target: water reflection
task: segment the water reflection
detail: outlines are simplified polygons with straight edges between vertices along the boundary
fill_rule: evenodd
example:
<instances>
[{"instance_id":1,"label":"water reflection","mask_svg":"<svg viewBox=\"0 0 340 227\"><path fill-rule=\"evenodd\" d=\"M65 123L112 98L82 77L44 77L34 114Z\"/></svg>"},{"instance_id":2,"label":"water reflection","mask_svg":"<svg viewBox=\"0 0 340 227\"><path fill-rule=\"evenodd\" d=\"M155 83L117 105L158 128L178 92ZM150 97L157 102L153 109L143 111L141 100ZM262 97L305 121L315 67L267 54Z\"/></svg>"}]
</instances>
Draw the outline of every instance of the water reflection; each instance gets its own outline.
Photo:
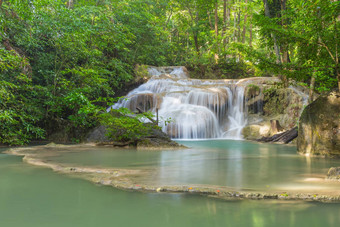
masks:
<instances>
[{"instance_id":1,"label":"water reflection","mask_svg":"<svg viewBox=\"0 0 340 227\"><path fill-rule=\"evenodd\" d=\"M191 147L191 149L176 150L150 151L122 150L91 148L81 153L67 153L61 156L49 158L51 161L73 163L96 166L111 167L134 168L145 168L153 170L151 175L145 177L140 180L159 185L194 184L208 184L234 187L238 189L244 188L259 189L304 189L312 188L325 189L331 187L338 191L339 185L335 182L324 182L324 177L331 166L340 166L340 160L332 159L320 159L307 157L296 155L296 147L271 144L260 144L243 141L213 140L207 140L205 141L179 141L185 145Z\"/></svg>"},{"instance_id":2,"label":"water reflection","mask_svg":"<svg viewBox=\"0 0 340 227\"><path fill-rule=\"evenodd\" d=\"M147 227L159 227L188 226L197 227L214 226L218 227L222 226L277 227L297 226L302 227L319 226L336 227L340 222L340 204L330 204L295 202L251 201L222 201L199 196L178 194L152 193L139 193L117 190L111 187L98 186L83 180L71 178L53 172L47 169L39 168L22 163L21 157L17 157L0 154L0 225L6 227L17 226L34 227L38 226L55 227L61 226L66 227L80 226L84 227L103 226L111 226L128 227L132 226ZM198 159L207 158L202 153L198 155L194 151L191 158ZM171 160L176 163L181 155ZM138 157L137 153L131 154L133 156ZM244 173L245 165L241 165ZM191 155L185 156L190 159ZM233 163L225 160L228 164ZM165 161L165 165L169 164Z\"/></svg>"}]
</instances>

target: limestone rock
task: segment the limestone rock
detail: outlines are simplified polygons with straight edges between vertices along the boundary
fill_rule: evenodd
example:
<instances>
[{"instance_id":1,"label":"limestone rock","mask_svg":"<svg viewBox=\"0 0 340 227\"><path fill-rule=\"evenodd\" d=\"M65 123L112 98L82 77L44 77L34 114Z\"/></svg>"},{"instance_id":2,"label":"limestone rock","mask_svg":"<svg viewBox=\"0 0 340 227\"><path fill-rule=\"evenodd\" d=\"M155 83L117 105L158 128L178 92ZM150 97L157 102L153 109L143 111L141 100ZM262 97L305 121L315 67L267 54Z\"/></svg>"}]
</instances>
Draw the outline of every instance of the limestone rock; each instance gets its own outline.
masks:
<instances>
[{"instance_id":1,"label":"limestone rock","mask_svg":"<svg viewBox=\"0 0 340 227\"><path fill-rule=\"evenodd\" d=\"M263 92L263 85L262 87L252 84L250 85L248 85L245 90L245 97L247 101L246 103L248 112L250 114L258 114L263 112L263 97L264 99Z\"/></svg>"},{"instance_id":2,"label":"limestone rock","mask_svg":"<svg viewBox=\"0 0 340 227\"><path fill-rule=\"evenodd\" d=\"M326 95L321 96L312 103L306 107L302 114L300 118L299 124L298 139L297 143L299 152L305 154L309 155L336 156L340 156L340 93L333 92Z\"/></svg>"},{"instance_id":3,"label":"limestone rock","mask_svg":"<svg viewBox=\"0 0 340 227\"><path fill-rule=\"evenodd\" d=\"M258 85L253 83L247 86L245 91L246 107L248 114L248 124L243 128L242 134L245 139L253 140L257 140L263 137L271 137L286 130L290 130L296 126L303 109L307 102L308 98L308 94L304 91L302 87L296 86L291 86L288 88L283 88L276 84L262 84Z\"/></svg>"},{"instance_id":4,"label":"limestone rock","mask_svg":"<svg viewBox=\"0 0 340 227\"><path fill-rule=\"evenodd\" d=\"M301 112L304 107L305 102L304 98L297 92L291 88L281 88L277 89L273 88L270 88L264 91L264 101L263 110L265 116L271 117L271 119L278 119L283 128L288 129L293 128L296 124L300 116Z\"/></svg>"},{"instance_id":5,"label":"limestone rock","mask_svg":"<svg viewBox=\"0 0 340 227\"><path fill-rule=\"evenodd\" d=\"M101 145L108 145L117 146L121 147L131 145L136 145L138 149L139 148L146 148L150 149L157 148L184 148L184 146L180 145L174 141L171 140L168 135L167 135L159 129L152 129L152 130L151 134L146 137L142 138L137 141L136 140L136 144L124 143L119 142L110 140L105 134L106 134L106 130L107 130L105 126L102 125L97 127L90 132L87 137L87 142L90 143L95 143Z\"/></svg>"},{"instance_id":6,"label":"limestone rock","mask_svg":"<svg viewBox=\"0 0 340 227\"><path fill-rule=\"evenodd\" d=\"M108 142L111 140L105 135L106 133L106 127L102 125L101 125L97 127L90 132L87 137L87 142L92 143Z\"/></svg>"},{"instance_id":7,"label":"limestone rock","mask_svg":"<svg viewBox=\"0 0 340 227\"><path fill-rule=\"evenodd\" d=\"M269 126L268 122L262 122L262 123L250 125L245 126L242 131L242 134L245 139L251 140L255 140L259 139L263 137L266 137L270 135L270 124Z\"/></svg>"}]
</instances>

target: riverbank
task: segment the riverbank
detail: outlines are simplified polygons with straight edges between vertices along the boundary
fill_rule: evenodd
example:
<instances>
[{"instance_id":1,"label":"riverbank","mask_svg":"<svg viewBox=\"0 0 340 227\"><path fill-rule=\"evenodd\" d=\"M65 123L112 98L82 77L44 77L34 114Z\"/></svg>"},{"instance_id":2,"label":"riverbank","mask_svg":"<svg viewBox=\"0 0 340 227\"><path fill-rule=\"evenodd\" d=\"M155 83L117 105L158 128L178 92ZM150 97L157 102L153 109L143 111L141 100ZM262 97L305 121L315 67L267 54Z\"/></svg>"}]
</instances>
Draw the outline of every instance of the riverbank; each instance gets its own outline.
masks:
<instances>
[{"instance_id":1,"label":"riverbank","mask_svg":"<svg viewBox=\"0 0 340 227\"><path fill-rule=\"evenodd\" d=\"M143 168L136 168L132 169L124 168L105 168L94 166L87 166L63 163L58 163L51 160L52 156L60 156L66 153L79 153L94 145L46 145L46 146L19 148L13 148L6 151L6 153L19 156L24 156L23 161L29 164L51 169L56 172L79 178L85 179L94 183L113 187L126 190L131 190L144 192L167 193L185 193L201 195L227 200L238 200L242 199L259 200L301 201L339 202L340 202L340 190L312 189L293 189L273 190L271 189L261 190L249 188L238 188L215 185L194 184L169 185L150 182L145 182L145 178L151 177L155 169ZM310 179L316 181L320 184L330 183L320 175L318 178ZM340 182L333 181L332 184L340 184Z\"/></svg>"}]
</instances>

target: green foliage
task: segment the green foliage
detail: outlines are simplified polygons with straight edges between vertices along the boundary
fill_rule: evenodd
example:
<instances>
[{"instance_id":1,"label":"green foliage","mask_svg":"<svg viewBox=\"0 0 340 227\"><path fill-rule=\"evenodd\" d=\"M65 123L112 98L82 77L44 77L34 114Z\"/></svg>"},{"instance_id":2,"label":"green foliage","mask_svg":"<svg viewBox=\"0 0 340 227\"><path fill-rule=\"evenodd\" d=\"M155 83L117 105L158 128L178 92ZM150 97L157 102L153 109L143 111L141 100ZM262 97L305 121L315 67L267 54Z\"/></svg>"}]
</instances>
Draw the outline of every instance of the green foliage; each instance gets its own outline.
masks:
<instances>
[{"instance_id":1,"label":"green foliage","mask_svg":"<svg viewBox=\"0 0 340 227\"><path fill-rule=\"evenodd\" d=\"M135 74L137 79L143 79L143 78L148 76L149 74L148 69L147 71L148 66L146 65L141 65L137 64L135 68Z\"/></svg>"},{"instance_id":2,"label":"green foliage","mask_svg":"<svg viewBox=\"0 0 340 227\"><path fill-rule=\"evenodd\" d=\"M260 90L261 90L259 86L254 84L249 84L248 86L247 84L247 89L252 92L260 92Z\"/></svg>"},{"instance_id":3,"label":"green foliage","mask_svg":"<svg viewBox=\"0 0 340 227\"><path fill-rule=\"evenodd\" d=\"M285 3L285 8L283 9L278 0L268 1L270 14L270 17L264 15L264 8L260 14L255 15L255 23L259 29L260 38L260 48L256 49L253 48L241 47L241 51L245 52L249 60L255 63L260 70L265 70L278 75L284 75L289 78L302 82L309 83L312 76L316 78L315 89L320 92L327 91L336 87L337 83L337 75L340 82L338 67L339 63L337 57L338 53L339 25L338 14L339 16L340 5L338 1L306 1L300 0L280 1ZM280 51L279 62L277 62L277 57L273 50L276 43Z\"/></svg>"},{"instance_id":4,"label":"green foliage","mask_svg":"<svg viewBox=\"0 0 340 227\"><path fill-rule=\"evenodd\" d=\"M145 0L65 1L61 0L51 1L44 0L30 1L7 0L1 2L0 11L0 143L11 144L24 144L33 139L47 138L55 132L65 131L73 137L85 132L99 123L98 117L118 91L123 88L134 76L141 77L146 73L145 67L135 65L186 65L193 77L204 78L242 78L250 76L264 76L277 75L290 78L308 85L311 77L315 76L315 89L320 92L327 91L336 87L336 83L340 80L338 59L339 41L339 1L268 0L270 16L265 16L263 1L226 1L226 13L221 1L209 0ZM122 125L127 124L131 128L133 124L131 118L123 114L121 120L115 118L110 124ZM136 130L121 140L136 137L142 127L135 121ZM279 62L274 50L277 44L281 57Z\"/></svg>"},{"instance_id":5,"label":"green foliage","mask_svg":"<svg viewBox=\"0 0 340 227\"><path fill-rule=\"evenodd\" d=\"M153 128L159 127L152 124L146 124L141 121L142 118L149 117L153 117L152 113L134 114L129 110L125 108L121 108L117 110L113 109L108 113L100 114L100 123L107 127L107 132L106 136L111 139L115 141L122 142L132 142L134 143L140 139L150 134Z\"/></svg>"},{"instance_id":6,"label":"green foliage","mask_svg":"<svg viewBox=\"0 0 340 227\"><path fill-rule=\"evenodd\" d=\"M21 72L26 64L25 60L18 56L12 51L7 51L3 49L0 49L0 144L19 145L25 144L32 139L37 139L44 138L45 130L39 127L37 123L42 117L42 112L36 105L32 105L35 101L31 101L36 94L36 87L32 86L31 79Z\"/></svg>"},{"instance_id":7,"label":"green foliage","mask_svg":"<svg viewBox=\"0 0 340 227\"><path fill-rule=\"evenodd\" d=\"M98 115L101 110L108 105L107 101L116 95L114 94L133 78L134 68L135 63L153 64L158 65L167 63L165 59L167 44L166 32L160 25L163 6L160 2L157 6L146 1L73 1L72 7L66 5L64 1L14 1L10 0L3 2L0 8L1 31L0 40L0 64L1 76L0 85L1 115L2 123L0 143L11 144L23 144L34 138L42 138L45 134L49 136L55 132L64 131L68 133L70 138L79 136L98 124ZM23 70L27 66L31 72ZM14 50L9 52L4 47Z\"/></svg>"}]
</instances>

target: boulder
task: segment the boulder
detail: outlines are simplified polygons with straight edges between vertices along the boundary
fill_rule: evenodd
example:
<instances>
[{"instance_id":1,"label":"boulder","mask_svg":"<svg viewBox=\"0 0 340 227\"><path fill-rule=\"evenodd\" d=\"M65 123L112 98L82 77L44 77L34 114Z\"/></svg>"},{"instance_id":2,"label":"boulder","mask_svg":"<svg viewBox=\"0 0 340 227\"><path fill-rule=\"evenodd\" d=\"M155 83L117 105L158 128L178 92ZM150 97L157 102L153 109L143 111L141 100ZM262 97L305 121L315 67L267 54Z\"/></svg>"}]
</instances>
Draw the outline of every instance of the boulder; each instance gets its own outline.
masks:
<instances>
[{"instance_id":1,"label":"boulder","mask_svg":"<svg viewBox=\"0 0 340 227\"><path fill-rule=\"evenodd\" d=\"M99 126L95 128L89 133L87 137L86 142L91 143L97 143L110 142L110 139L105 135L107 131L106 127L102 125Z\"/></svg>"},{"instance_id":2,"label":"boulder","mask_svg":"<svg viewBox=\"0 0 340 227\"><path fill-rule=\"evenodd\" d=\"M289 130L295 127L306 103L308 99L307 93L300 86L291 86L288 88L283 88L276 84L267 84L257 85L253 83L247 85L245 92L246 106L248 113L248 125L242 130L243 138L251 140L257 140L266 137L271 137L284 131ZM285 140L281 142L288 141Z\"/></svg>"},{"instance_id":3,"label":"boulder","mask_svg":"<svg viewBox=\"0 0 340 227\"><path fill-rule=\"evenodd\" d=\"M321 96L305 108L300 118L299 125L297 145L299 153L310 155L318 155L334 157L335 156L340 156L340 93L336 92L332 92L327 95Z\"/></svg>"},{"instance_id":4,"label":"boulder","mask_svg":"<svg viewBox=\"0 0 340 227\"><path fill-rule=\"evenodd\" d=\"M245 126L242 130L242 134L245 139L250 140L257 140L263 137L266 137L270 135L270 125L268 124L269 123L265 121L258 124L254 124Z\"/></svg>"},{"instance_id":5,"label":"boulder","mask_svg":"<svg viewBox=\"0 0 340 227\"><path fill-rule=\"evenodd\" d=\"M168 135L167 135L159 129L157 128L153 128L148 136L143 137L136 141L128 142L124 143L124 142L113 141L109 138L106 135L107 130L105 126L102 125L97 127L90 132L87 137L87 142L90 143L95 143L99 145L110 145L120 147L130 146L131 145L141 149L145 148L149 149L158 148L184 148L184 146L180 145L176 142L171 140Z\"/></svg>"},{"instance_id":6,"label":"boulder","mask_svg":"<svg viewBox=\"0 0 340 227\"><path fill-rule=\"evenodd\" d=\"M304 97L302 96L292 88L279 88L271 87L264 90L264 99L263 108L264 116L270 117L272 119L277 119L280 123L283 128L288 129L293 128L297 123L303 108L304 108Z\"/></svg>"}]
</instances>

